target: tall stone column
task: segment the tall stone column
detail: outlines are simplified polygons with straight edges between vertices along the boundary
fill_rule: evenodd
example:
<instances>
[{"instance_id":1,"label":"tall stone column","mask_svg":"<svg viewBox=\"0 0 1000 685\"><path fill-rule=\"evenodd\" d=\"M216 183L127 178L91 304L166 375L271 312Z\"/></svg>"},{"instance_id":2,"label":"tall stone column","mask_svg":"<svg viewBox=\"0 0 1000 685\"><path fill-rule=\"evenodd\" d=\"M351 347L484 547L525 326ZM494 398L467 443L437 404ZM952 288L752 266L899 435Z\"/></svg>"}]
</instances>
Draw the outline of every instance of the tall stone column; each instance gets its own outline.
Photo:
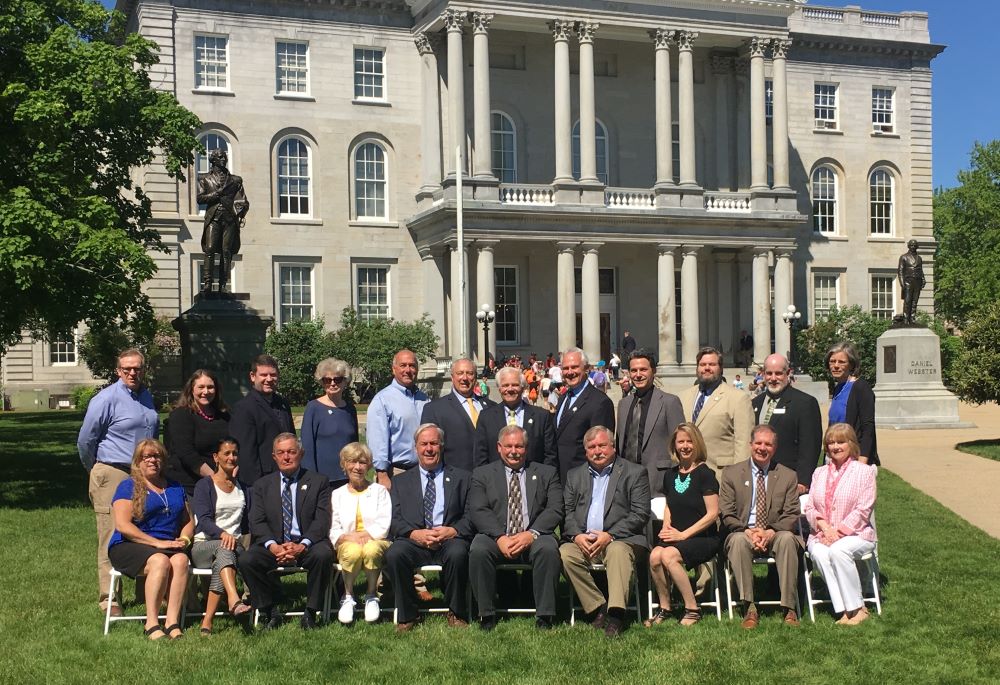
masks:
<instances>
[{"instance_id":1,"label":"tall stone column","mask_svg":"<svg viewBox=\"0 0 1000 685\"><path fill-rule=\"evenodd\" d=\"M790 332L787 324L782 320L782 316L791 302L791 282L792 270L790 253L787 249L776 251L774 275L774 306L773 310L775 337L775 352L779 353L788 357L790 348Z\"/></svg>"},{"instance_id":2,"label":"tall stone column","mask_svg":"<svg viewBox=\"0 0 1000 685\"><path fill-rule=\"evenodd\" d=\"M420 32L415 38L415 43L422 60L421 74L423 98L422 137L421 141L422 169L422 182L420 194L429 196L440 188L442 175L440 127L440 101L437 57L435 51L439 43L436 36Z\"/></svg>"},{"instance_id":3,"label":"tall stone column","mask_svg":"<svg viewBox=\"0 0 1000 685\"><path fill-rule=\"evenodd\" d=\"M594 364L600 357L600 314L599 291L599 261L598 252L603 243L582 243L583 254L582 271L581 303L582 315L581 319L583 348L590 361Z\"/></svg>"},{"instance_id":4,"label":"tall stone column","mask_svg":"<svg viewBox=\"0 0 1000 685\"><path fill-rule=\"evenodd\" d=\"M730 97L732 93L732 58L725 55L712 55L712 70L715 83L715 125L716 175L718 190L734 190L731 175L730 114Z\"/></svg>"},{"instance_id":5,"label":"tall stone column","mask_svg":"<svg viewBox=\"0 0 1000 685\"><path fill-rule=\"evenodd\" d=\"M749 60L745 57L739 57L735 60L736 102L736 166L737 170L736 185L737 189L746 189L750 187L750 139L751 135L750 131Z\"/></svg>"},{"instance_id":6,"label":"tall stone column","mask_svg":"<svg viewBox=\"0 0 1000 685\"><path fill-rule=\"evenodd\" d=\"M559 351L561 352L575 345L576 338L575 281L574 275L575 263L575 249L578 243L568 242L557 242L557 336Z\"/></svg>"},{"instance_id":7,"label":"tall stone column","mask_svg":"<svg viewBox=\"0 0 1000 685\"><path fill-rule=\"evenodd\" d=\"M755 37L748 41L750 60L750 86L751 156L751 188L757 190L768 189L767 174L765 96L764 55L767 45L767 39Z\"/></svg>"},{"instance_id":8,"label":"tall stone column","mask_svg":"<svg viewBox=\"0 0 1000 685\"><path fill-rule=\"evenodd\" d=\"M788 119L786 63L787 52L791 45L791 40L777 39L771 42L773 58L773 113L772 130L774 181L775 188L784 189L789 189L789 156Z\"/></svg>"},{"instance_id":9,"label":"tall stone column","mask_svg":"<svg viewBox=\"0 0 1000 685\"><path fill-rule=\"evenodd\" d=\"M669 186L674 184L673 171L672 121L672 96L670 66L670 50L674 43L675 32L667 29L658 29L648 32L655 45L655 130L656 186Z\"/></svg>"},{"instance_id":10,"label":"tall stone column","mask_svg":"<svg viewBox=\"0 0 1000 685\"><path fill-rule=\"evenodd\" d=\"M419 248L424 286L423 309L430 317L433 331L438 337L439 342L435 352L435 357L441 357L446 355L445 347L447 342L447 337L445 333L445 287L439 257L430 247L423 246Z\"/></svg>"},{"instance_id":11,"label":"tall stone column","mask_svg":"<svg viewBox=\"0 0 1000 685\"><path fill-rule=\"evenodd\" d=\"M681 337L681 363L687 365L694 365L700 344L699 334L700 330L699 313L698 270L698 254L702 246L698 245L683 245L682 250L681 281Z\"/></svg>"},{"instance_id":12,"label":"tall stone column","mask_svg":"<svg viewBox=\"0 0 1000 685\"><path fill-rule=\"evenodd\" d=\"M473 168L475 177L493 180L491 152L491 108L490 85L489 46L488 30L494 15L488 13L476 12L472 14L474 71L473 87L474 91L474 115L473 113L475 151Z\"/></svg>"},{"instance_id":13,"label":"tall stone column","mask_svg":"<svg viewBox=\"0 0 1000 685\"><path fill-rule=\"evenodd\" d=\"M572 22L564 20L555 20L549 23L554 42L554 80L553 84L554 106L555 182L560 183L572 182L572 132L570 78L569 38L573 28Z\"/></svg>"},{"instance_id":14,"label":"tall stone column","mask_svg":"<svg viewBox=\"0 0 1000 685\"><path fill-rule=\"evenodd\" d=\"M765 248L754 249L752 270L754 361L760 363L770 354L770 315L771 311L769 285L769 251Z\"/></svg>"},{"instance_id":15,"label":"tall stone column","mask_svg":"<svg viewBox=\"0 0 1000 685\"><path fill-rule=\"evenodd\" d=\"M596 114L593 40L599 24L579 21L576 28L579 44L579 89L581 170L580 181L586 183L598 183L596 156Z\"/></svg>"},{"instance_id":16,"label":"tall stone column","mask_svg":"<svg viewBox=\"0 0 1000 685\"><path fill-rule=\"evenodd\" d=\"M494 247L500 242L495 240L476 240L477 258L476 272L477 280L476 298L474 304L474 310L478 311L483 304L486 304L495 311ZM476 326L477 330L476 334L478 358L480 365L485 364L487 347L484 340L484 334L481 328L474 319L470 324ZM496 359L496 336L491 334L488 349Z\"/></svg>"},{"instance_id":17,"label":"tall stone column","mask_svg":"<svg viewBox=\"0 0 1000 685\"><path fill-rule=\"evenodd\" d=\"M455 175L455 150L460 149L461 171L463 175L467 173L466 161L467 157L466 145L463 42L463 29L467 12L455 9L445 10L444 17L447 28L447 47L448 57L447 62L449 99L450 143L447 155L449 175Z\"/></svg>"},{"instance_id":18,"label":"tall stone column","mask_svg":"<svg viewBox=\"0 0 1000 685\"><path fill-rule=\"evenodd\" d=\"M677 365L675 299L675 254L676 246L660 244L658 248L657 279L658 373L666 372Z\"/></svg>"},{"instance_id":19,"label":"tall stone column","mask_svg":"<svg viewBox=\"0 0 1000 685\"><path fill-rule=\"evenodd\" d=\"M688 31L679 31L677 35L678 51L679 85L678 89L679 101L680 157L680 185L697 186L696 167L694 88L693 45L699 33Z\"/></svg>"},{"instance_id":20,"label":"tall stone column","mask_svg":"<svg viewBox=\"0 0 1000 685\"><path fill-rule=\"evenodd\" d=\"M737 346L737 337L734 327L734 305L735 291L734 287L735 255L731 253L717 253L716 260L717 295L716 299L718 310L718 338L728 359L735 362L735 355L734 351Z\"/></svg>"}]
</instances>

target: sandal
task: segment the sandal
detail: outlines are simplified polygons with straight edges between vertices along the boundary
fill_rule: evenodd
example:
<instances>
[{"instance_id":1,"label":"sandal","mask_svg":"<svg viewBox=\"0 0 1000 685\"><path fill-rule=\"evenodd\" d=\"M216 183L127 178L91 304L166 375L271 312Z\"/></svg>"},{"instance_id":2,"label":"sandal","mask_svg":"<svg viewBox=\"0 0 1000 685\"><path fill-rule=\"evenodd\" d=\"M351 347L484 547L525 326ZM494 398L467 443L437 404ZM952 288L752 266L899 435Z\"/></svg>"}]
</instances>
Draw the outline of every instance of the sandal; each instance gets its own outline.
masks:
<instances>
[{"instance_id":1,"label":"sandal","mask_svg":"<svg viewBox=\"0 0 1000 685\"><path fill-rule=\"evenodd\" d=\"M202 627L200 629L200 635L203 637L212 636L213 632L212 628Z\"/></svg>"},{"instance_id":2,"label":"sandal","mask_svg":"<svg viewBox=\"0 0 1000 685\"><path fill-rule=\"evenodd\" d=\"M700 609L687 609L686 607L684 613L680 621L680 625L686 627L693 626L701 620L702 614Z\"/></svg>"},{"instance_id":3,"label":"sandal","mask_svg":"<svg viewBox=\"0 0 1000 685\"><path fill-rule=\"evenodd\" d=\"M248 603L241 599L234 604L229 608L229 612L232 616L237 617L241 616L251 611L252 607Z\"/></svg>"},{"instance_id":4,"label":"sandal","mask_svg":"<svg viewBox=\"0 0 1000 685\"><path fill-rule=\"evenodd\" d=\"M643 626L647 628L661 624L670 617L669 610L660 608L657 612L643 622Z\"/></svg>"},{"instance_id":5,"label":"sandal","mask_svg":"<svg viewBox=\"0 0 1000 685\"><path fill-rule=\"evenodd\" d=\"M164 628L164 630L168 636L172 640L176 640L182 638L184 634L182 629L179 624L176 623L171 625ZM177 631L178 635L173 635L174 631Z\"/></svg>"},{"instance_id":6,"label":"sandal","mask_svg":"<svg viewBox=\"0 0 1000 685\"><path fill-rule=\"evenodd\" d=\"M151 641L155 641L167 636L167 635L163 628L158 624L148 628L143 632L147 638ZM157 633L161 633L161 637L152 637Z\"/></svg>"}]
</instances>

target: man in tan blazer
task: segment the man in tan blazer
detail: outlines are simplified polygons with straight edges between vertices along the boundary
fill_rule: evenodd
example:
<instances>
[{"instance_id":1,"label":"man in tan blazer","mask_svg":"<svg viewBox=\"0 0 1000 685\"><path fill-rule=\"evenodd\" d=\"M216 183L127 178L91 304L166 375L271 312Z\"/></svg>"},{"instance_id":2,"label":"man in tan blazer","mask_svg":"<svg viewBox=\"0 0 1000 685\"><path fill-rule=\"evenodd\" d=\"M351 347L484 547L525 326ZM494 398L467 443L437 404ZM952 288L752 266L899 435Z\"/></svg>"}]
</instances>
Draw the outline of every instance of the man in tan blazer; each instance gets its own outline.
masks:
<instances>
[{"instance_id":1,"label":"man in tan blazer","mask_svg":"<svg viewBox=\"0 0 1000 685\"><path fill-rule=\"evenodd\" d=\"M719 505L722 524L727 535L724 547L728 562L735 576L744 613L743 627L750 630L757 627L759 619L754 600L752 561L755 556L771 556L775 557L785 624L799 626L797 614L797 580L801 541L794 531L800 514L796 473L773 460L778 437L770 425L758 425L753 430L751 440L751 456L748 461L725 468L720 479Z\"/></svg>"},{"instance_id":2,"label":"man in tan blazer","mask_svg":"<svg viewBox=\"0 0 1000 685\"><path fill-rule=\"evenodd\" d=\"M727 385L722 380L722 354L714 347L702 347L697 354L697 384L679 394L685 416L701 430L707 449L707 464L717 475L724 467L742 462L749 458L750 433L755 423L750 398L746 392Z\"/></svg>"}]
</instances>

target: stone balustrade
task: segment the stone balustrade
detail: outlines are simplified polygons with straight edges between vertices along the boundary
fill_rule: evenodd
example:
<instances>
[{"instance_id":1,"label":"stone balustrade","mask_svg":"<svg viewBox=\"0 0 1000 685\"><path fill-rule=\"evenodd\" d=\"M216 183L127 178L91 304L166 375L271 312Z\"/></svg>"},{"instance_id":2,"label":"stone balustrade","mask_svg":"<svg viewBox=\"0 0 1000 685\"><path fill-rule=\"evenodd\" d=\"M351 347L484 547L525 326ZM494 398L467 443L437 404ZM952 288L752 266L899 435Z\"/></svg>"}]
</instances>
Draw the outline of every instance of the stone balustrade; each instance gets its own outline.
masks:
<instances>
[{"instance_id":1,"label":"stone balustrade","mask_svg":"<svg viewBox=\"0 0 1000 685\"><path fill-rule=\"evenodd\" d=\"M633 188L619 188L609 187L605 189L605 206L613 208L651 209L655 207L655 196L649 189Z\"/></svg>"},{"instance_id":2,"label":"stone balustrade","mask_svg":"<svg viewBox=\"0 0 1000 685\"><path fill-rule=\"evenodd\" d=\"M747 213L751 213L751 198L749 193L706 191L704 197L704 206L706 211L711 212L726 212Z\"/></svg>"},{"instance_id":3,"label":"stone balustrade","mask_svg":"<svg viewBox=\"0 0 1000 685\"><path fill-rule=\"evenodd\" d=\"M550 185L527 184L500 184L500 200L502 204L521 205L554 205L554 191Z\"/></svg>"}]
</instances>

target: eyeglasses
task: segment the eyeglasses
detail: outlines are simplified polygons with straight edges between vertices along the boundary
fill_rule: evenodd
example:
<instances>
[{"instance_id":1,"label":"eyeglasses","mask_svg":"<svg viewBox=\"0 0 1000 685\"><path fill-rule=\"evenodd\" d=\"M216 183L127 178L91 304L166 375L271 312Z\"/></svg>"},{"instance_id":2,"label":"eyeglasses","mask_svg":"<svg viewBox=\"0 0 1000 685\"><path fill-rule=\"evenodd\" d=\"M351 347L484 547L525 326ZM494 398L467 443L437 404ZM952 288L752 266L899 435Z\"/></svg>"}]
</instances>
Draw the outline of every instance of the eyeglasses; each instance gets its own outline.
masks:
<instances>
[{"instance_id":1,"label":"eyeglasses","mask_svg":"<svg viewBox=\"0 0 1000 685\"><path fill-rule=\"evenodd\" d=\"M145 454L141 455L141 461L159 461L163 458L157 453L151 454Z\"/></svg>"},{"instance_id":2,"label":"eyeglasses","mask_svg":"<svg viewBox=\"0 0 1000 685\"><path fill-rule=\"evenodd\" d=\"M332 383L338 384L339 385L344 384L346 380L347 380L345 376L338 376L334 377L322 377L321 382L325 385Z\"/></svg>"},{"instance_id":3,"label":"eyeglasses","mask_svg":"<svg viewBox=\"0 0 1000 685\"><path fill-rule=\"evenodd\" d=\"M119 372L126 375L137 374L141 373L144 367L118 367Z\"/></svg>"}]
</instances>

